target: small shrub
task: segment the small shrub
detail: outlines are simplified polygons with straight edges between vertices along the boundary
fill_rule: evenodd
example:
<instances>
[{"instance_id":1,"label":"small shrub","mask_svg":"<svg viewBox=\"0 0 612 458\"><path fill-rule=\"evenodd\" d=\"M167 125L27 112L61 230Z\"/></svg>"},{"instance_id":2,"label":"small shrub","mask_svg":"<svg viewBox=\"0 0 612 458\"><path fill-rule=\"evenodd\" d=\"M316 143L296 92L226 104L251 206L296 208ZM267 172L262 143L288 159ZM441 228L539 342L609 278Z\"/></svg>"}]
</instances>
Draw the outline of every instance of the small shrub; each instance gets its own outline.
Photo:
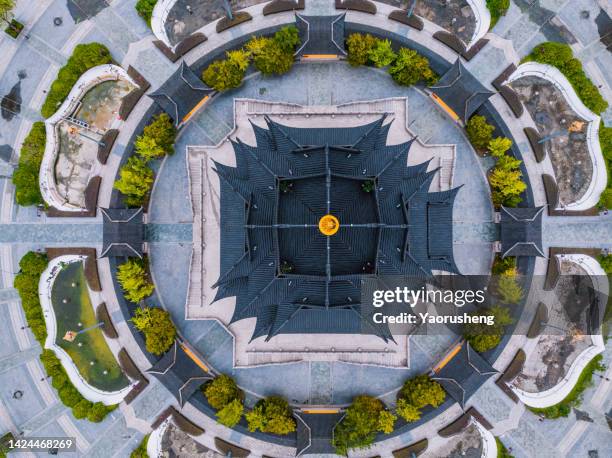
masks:
<instances>
[{"instance_id":1,"label":"small shrub","mask_svg":"<svg viewBox=\"0 0 612 458\"><path fill-rule=\"evenodd\" d=\"M46 141L46 133L44 123L39 121L34 123L28 135L25 139L22 145L18 165L13 174L12 181L15 186L15 197L17 204L23 206L40 205L44 204L39 185L39 173L40 167L44 153Z\"/></svg>"},{"instance_id":2,"label":"small shrub","mask_svg":"<svg viewBox=\"0 0 612 458\"><path fill-rule=\"evenodd\" d=\"M135 315L131 320L135 327L145 335L145 344L147 351L155 355L160 355L166 352L174 343L176 336L176 329L172 321L168 312L160 308L153 308L147 307L136 309Z\"/></svg>"},{"instance_id":3,"label":"small shrub","mask_svg":"<svg viewBox=\"0 0 612 458\"><path fill-rule=\"evenodd\" d=\"M370 50L368 54L368 59L375 67L380 68L385 67L389 65L394 62L396 56L392 48L391 41L387 39L381 40L379 39Z\"/></svg>"},{"instance_id":4,"label":"small shrub","mask_svg":"<svg viewBox=\"0 0 612 458\"><path fill-rule=\"evenodd\" d=\"M240 399L234 399L226 405L216 413L217 421L221 424L228 427L233 427L240 422L244 411L244 405Z\"/></svg>"},{"instance_id":5,"label":"small shrub","mask_svg":"<svg viewBox=\"0 0 612 458\"><path fill-rule=\"evenodd\" d=\"M397 401L397 414L407 422L411 422L418 421L421 416L420 410L413 405L408 402L407 400L402 398Z\"/></svg>"},{"instance_id":6,"label":"small shrub","mask_svg":"<svg viewBox=\"0 0 612 458\"><path fill-rule=\"evenodd\" d=\"M283 27L274 34L274 41L277 42L282 49L285 53L289 53L293 55L296 49L300 43L299 33L298 29L293 25Z\"/></svg>"},{"instance_id":7,"label":"small shrub","mask_svg":"<svg viewBox=\"0 0 612 458\"><path fill-rule=\"evenodd\" d=\"M139 16L146 22L149 27L151 27L151 21L154 8L158 0L138 0L135 6L136 11L137 11Z\"/></svg>"},{"instance_id":8,"label":"small shrub","mask_svg":"<svg viewBox=\"0 0 612 458\"><path fill-rule=\"evenodd\" d=\"M516 270L509 270L497 277L496 291L499 296L500 301L505 304L517 304L522 300L524 292L517 278L517 274Z\"/></svg>"},{"instance_id":9,"label":"small shrub","mask_svg":"<svg viewBox=\"0 0 612 458\"><path fill-rule=\"evenodd\" d=\"M126 164L120 169L120 179L114 183L114 188L120 191L124 196L125 203L131 207L135 207L143 205L152 187L154 180L153 170L148 167L145 161L137 157L133 156L128 159Z\"/></svg>"},{"instance_id":10,"label":"small shrub","mask_svg":"<svg viewBox=\"0 0 612 458\"><path fill-rule=\"evenodd\" d=\"M484 151L488 146L492 139L492 135L495 128L486 122L486 118L484 116L476 115L469 119L466 125L466 132L469 140L476 150Z\"/></svg>"},{"instance_id":11,"label":"small shrub","mask_svg":"<svg viewBox=\"0 0 612 458\"><path fill-rule=\"evenodd\" d=\"M353 66L366 65L369 60L369 55L377 41L377 38L369 34L352 33L346 40L347 56L348 63Z\"/></svg>"},{"instance_id":12,"label":"small shrub","mask_svg":"<svg viewBox=\"0 0 612 458\"><path fill-rule=\"evenodd\" d=\"M69 407L73 407L77 405L83 398L76 388L71 384L66 384L58 390L58 394L60 399L65 406Z\"/></svg>"},{"instance_id":13,"label":"small shrub","mask_svg":"<svg viewBox=\"0 0 612 458\"><path fill-rule=\"evenodd\" d=\"M51 86L41 110L41 114L46 118L50 117L56 111L66 98L73 87L81 75L91 68L100 65L112 63L112 58L108 49L103 45L99 43L89 43L87 44L80 44L76 46L73 53L64 67L61 68L56 79Z\"/></svg>"},{"instance_id":14,"label":"small shrub","mask_svg":"<svg viewBox=\"0 0 612 458\"><path fill-rule=\"evenodd\" d=\"M223 91L238 87L242 82L249 64L249 53L243 50L227 52L227 58L223 60L218 60L211 63L204 71L202 75L202 79L208 86L218 91Z\"/></svg>"},{"instance_id":15,"label":"small shrub","mask_svg":"<svg viewBox=\"0 0 612 458\"><path fill-rule=\"evenodd\" d=\"M96 402L90 409L87 414L87 419L92 422L97 423L101 422L106 416L109 413L115 409L116 405L111 406L107 406L100 402Z\"/></svg>"},{"instance_id":16,"label":"small shrub","mask_svg":"<svg viewBox=\"0 0 612 458\"><path fill-rule=\"evenodd\" d=\"M271 38L264 37L252 38L247 44L246 48L251 54L255 66L263 75L283 74L289 71L293 65L294 61L293 53L289 53L284 51L280 43Z\"/></svg>"},{"instance_id":17,"label":"small shrub","mask_svg":"<svg viewBox=\"0 0 612 458\"><path fill-rule=\"evenodd\" d=\"M174 143L177 132L171 118L165 112L154 117L152 122L143 129L143 134L137 137L135 144L136 153L145 160L156 159L168 154L174 153Z\"/></svg>"},{"instance_id":18,"label":"small shrub","mask_svg":"<svg viewBox=\"0 0 612 458\"><path fill-rule=\"evenodd\" d=\"M420 409L428 405L437 407L445 401L446 394L441 385L432 379L428 375L424 374L412 378L406 381L398 393L398 401L402 399L416 408Z\"/></svg>"},{"instance_id":19,"label":"small shrub","mask_svg":"<svg viewBox=\"0 0 612 458\"><path fill-rule=\"evenodd\" d=\"M123 290L125 297L130 301L136 303L151 295L154 290L154 285L149 281L146 267L144 261L136 258L129 258L126 262L118 266L117 278Z\"/></svg>"},{"instance_id":20,"label":"small shrub","mask_svg":"<svg viewBox=\"0 0 612 458\"><path fill-rule=\"evenodd\" d=\"M245 415L250 432L258 430L269 433L281 435L286 435L296 430L296 423L293 417L287 401L280 397L276 396L271 396L257 402L253 410L249 412Z\"/></svg>"},{"instance_id":21,"label":"small shrub","mask_svg":"<svg viewBox=\"0 0 612 458\"><path fill-rule=\"evenodd\" d=\"M14 19L12 19L9 23L7 27L5 28L5 32L10 36L15 39L18 38L18 37L24 28L24 24Z\"/></svg>"},{"instance_id":22,"label":"small shrub","mask_svg":"<svg viewBox=\"0 0 612 458\"><path fill-rule=\"evenodd\" d=\"M464 326L464 337L477 352L484 352L493 349L500 343L506 326L512 324L513 321L506 307L494 306L493 307L476 311L472 315L493 316L493 325L488 325L485 323L469 323Z\"/></svg>"},{"instance_id":23,"label":"small shrub","mask_svg":"<svg viewBox=\"0 0 612 458\"><path fill-rule=\"evenodd\" d=\"M78 419L83 419L87 417L89 413L93 406L93 403L85 399L82 399L73 407L72 412L74 417Z\"/></svg>"},{"instance_id":24,"label":"small shrub","mask_svg":"<svg viewBox=\"0 0 612 458\"><path fill-rule=\"evenodd\" d=\"M203 391L209 404L214 408L218 410L222 409L231 402L236 399L242 399L242 395L241 391L238 387L233 378L225 374L221 374L205 385L204 384Z\"/></svg>"}]
</instances>

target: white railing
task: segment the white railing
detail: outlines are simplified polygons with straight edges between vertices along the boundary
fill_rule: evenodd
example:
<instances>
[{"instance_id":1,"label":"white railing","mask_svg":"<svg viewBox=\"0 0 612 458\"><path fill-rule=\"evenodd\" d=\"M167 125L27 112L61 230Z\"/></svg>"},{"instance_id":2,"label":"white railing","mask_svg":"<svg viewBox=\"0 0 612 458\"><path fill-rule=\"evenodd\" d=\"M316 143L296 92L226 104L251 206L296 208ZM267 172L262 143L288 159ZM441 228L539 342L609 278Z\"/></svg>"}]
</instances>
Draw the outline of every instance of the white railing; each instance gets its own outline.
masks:
<instances>
[{"instance_id":1,"label":"white railing","mask_svg":"<svg viewBox=\"0 0 612 458\"><path fill-rule=\"evenodd\" d=\"M605 350L605 346L603 338L601 334L590 335L592 344L581 352L572 363L569 369L563 378L553 387L547 390L540 392L527 392L512 385L512 389L523 403L531 407L538 408L546 408L561 402L569 394L576 384L582 372L589 362L596 356ZM559 259L569 260L578 264L583 268L590 277L593 283L594 290L598 293L604 293L601 295L607 297L609 287L606 274L600 264L593 258L589 256L580 254L557 255ZM600 310L601 317L603 310Z\"/></svg>"},{"instance_id":2,"label":"white railing","mask_svg":"<svg viewBox=\"0 0 612 458\"><path fill-rule=\"evenodd\" d=\"M151 20L151 27L155 36L170 48L173 49L174 47L171 43L165 28L165 23L170 11L175 4L177 0L158 0L153 10Z\"/></svg>"},{"instance_id":3,"label":"white railing","mask_svg":"<svg viewBox=\"0 0 612 458\"><path fill-rule=\"evenodd\" d=\"M47 337L45 341L44 348L52 350L61 362L70 380L77 390L88 400L92 402L101 402L106 405L113 405L121 402L133 387L135 381L119 391L110 392L99 389L92 386L83 378L74 362L65 350L58 346L55 342L57 338L57 323L54 309L52 303L52 291L55 280L65 263L85 262L86 257L77 255L64 255L51 260L40 278L39 285L39 297L45 321L47 332Z\"/></svg>"},{"instance_id":4,"label":"white railing","mask_svg":"<svg viewBox=\"0 0 612 458\"><path fill-rule=\"evenodd\" d=\"M482 438L482 451L481 458L497 458L498 454L497 448L497 444L495 438L491 432L484 427L476 420L472 418L472 422L476 428L479 432Z\"/></svg>"},{"instance_id":5,"label":"white railing","mask_svg":"<svg viewBox=\"0 0 612 458\"><path fill-rule=\"evenodd\" d=\"M170 417L163 421L162 424L152 431L149 436L146 449L147 453L150 458L158 458L162 456L163 449L162 442L163 437L165 432L170 424L171 420Z\"/></svg>"},{"instance_id":6,"label":"white railing","mask_svg":"<svg viewBox=\"0 0 612 458\"><path fill-rule=\"evenodd\" d=\"M487 34L491 23L491 16L484 0L467 0L468 5L471 7L475 17L475 30L470 41L466 46L468 49L476 43Z\"/></svg>"},{"instance_id":7,"label":"white railing","mask_svg":"<svg viewBox=\"0 0 612 458\"><path fill-rule=\"evenodd\" d=\"M599 140L599 133L600 117L588 109L580 99L566 77L556 68L552 66L535 62L527 62L520 65L508 78L508 83L523 77L534 76L542 78L550 82L561 92L568 103L577 115L588 122L586 141L588 151L593 167L593 175L589 186L584 194L577 201L556 208L568 210L585 210L593 207L598 203L601 193L606 189L607 181L607 171Z\"/></svg>"},{"instance_id":8,"label":"white railing","mask_svg":"<svg viewBox=\"0 0 612 458\"><path fill-rule=\"evenodd\" d=\"M56 112L45 121L46 139L45 149L39 172L39 185L42 196L45 202L59 210L71 212L80 212L84 208L70 203L58 191L55 176L55 166L60 147L59 126L62 120L76 110L83 96L91 89L101 83L106 81L124 79L134 86L138 86L122 67L110 64L106 64L92 68L84 73L77 81L71 90L68 96Z\"/></svg>"}]
</instances>

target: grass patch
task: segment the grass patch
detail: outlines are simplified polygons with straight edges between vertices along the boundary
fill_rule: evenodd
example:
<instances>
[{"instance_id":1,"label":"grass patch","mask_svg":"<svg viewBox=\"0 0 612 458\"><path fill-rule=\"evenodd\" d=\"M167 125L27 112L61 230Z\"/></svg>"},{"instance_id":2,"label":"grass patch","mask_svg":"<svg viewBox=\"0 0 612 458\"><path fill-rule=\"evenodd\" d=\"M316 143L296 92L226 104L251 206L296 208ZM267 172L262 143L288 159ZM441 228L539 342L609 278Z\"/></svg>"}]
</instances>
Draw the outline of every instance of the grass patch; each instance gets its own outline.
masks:
<instances>
[{"instance_id":1,"label":"grass patch","mask_svg":"<svg viewBox=\"0 0 612 458\"><path fill-rule=\"evenodd\" d=\"M599 140L607 171L607 187L603 192L598 203L598 207L604 209L612 209L612 127L606 127L602 120L600 123L599 136Z\"/></svg>"},{"instance_id":2,"label":"grass patch","mask_svg":"<svg viewBox=\"0 0 612 458\"><path fill-rule=\"evenodd\" d=\"M501 17L501 16L505 15L510 5L510 0L486 0L486 6L490 13L491 17L490 27L489 30L493 28Z\"/></svg>"},{"instance_id":3,"label":"grass patch","mask_svg":"<svg viewBox=\"0 0 612 458\"><path fill-rule=\"evenodd\" d=\"M149 458L147 451L148 439L149 441L150 434L146 434L143 439L136 449L133 450L130 455L130 458Z\"/></svg>"},{"instance_id":4,"label":"grass patch","mask_svg":"<svg viewBox=\"0 0 612 458\"><path fill-rule=\"evenodd\" d=\"M514 457L508 450L498 437L495 437L495 439L497 447L497 458L514 458Z\"/></svg>"},{"instance_id":5,"label":"grass patch","mask_svg":"<svg viewBox=\"0 0 612 458\"><path fill-rule=\"evenodd\" d=\"M603 357L601 354L594 357L586 366L581 373L574 388L570 392L561 402L552 406L545 408L528 408L537 415L541 415L549 419L554 419L562 417L567 417L571 411L572 407L578 407L582 400L582 394L587 388L593 385L593 374L597 371L604 371L606 368L602 361Z\"/></svg>"},{"instance_id":6,"label":"grass patch","mask_svg":"<svg viewBox=\"0 0 612 458\"><path fill-rule=\"evenodd\" d=\"M104 337L102 330L98 327L79 334L73 342L65 341L63 337L67 331L78 331L90 328L98 324L89 294L82 262L72 262L65 266L59 273L54 282L52 290L52 302L57 322L57 334L55 343L68 353L85 380L92 386L105 391L117 391L127 386L129 382L119 366Z\"/></svg>"},{"instance_id":7,"label":"grass patch","mask_svg":"<svg viewBox=\"0 0 612 458\"><path fill-rule=\"evenodd\" d=\"M151 20L154 8L158 0L138 0L135 6L135 8L139 16L146 22L149 27L151 27Z\"/></svg>"},{"instance_id":8,"label":"grass patch","mask_svg":"<svg viewBox=\"0 0 612 458\"><path fill-rule=\"evenodd\" d=\"M99 43L78 44L68 61L60 70L56 79L52 84L40 112L45 119L54 114L67 97L74 85L82 74L92 68L100 65L112 63L112 58L109 50L103 45Z\"/></svg>"}]
</instances>

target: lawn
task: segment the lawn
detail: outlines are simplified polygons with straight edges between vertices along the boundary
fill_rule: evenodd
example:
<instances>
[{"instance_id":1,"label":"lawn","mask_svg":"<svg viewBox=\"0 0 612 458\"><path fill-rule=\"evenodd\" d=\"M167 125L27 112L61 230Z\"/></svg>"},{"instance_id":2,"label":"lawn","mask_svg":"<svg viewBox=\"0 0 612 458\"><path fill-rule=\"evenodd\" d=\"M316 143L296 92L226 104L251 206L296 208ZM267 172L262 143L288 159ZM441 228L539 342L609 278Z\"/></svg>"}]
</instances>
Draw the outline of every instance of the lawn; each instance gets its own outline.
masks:
<instances>
[{"instance_id":1,"label":"lawn","mask_svg":"<svg viewBox=\"0 0 612 458\"><path fill-rule=\"evenodd\" d=\"M117 391L127 386L129 381L120 368L106 341L100 328L94 328L78 335L72 343L62 339L68 330L77 332L91 327L97 324L95 313L89 296L82 262L74 262L66 265L57 276L53 285L52 294L52 302L57 322L57 329L56 344L66 351L75 363L81 375L91 386L106 391Z\"/></svg>"}]
</instances>

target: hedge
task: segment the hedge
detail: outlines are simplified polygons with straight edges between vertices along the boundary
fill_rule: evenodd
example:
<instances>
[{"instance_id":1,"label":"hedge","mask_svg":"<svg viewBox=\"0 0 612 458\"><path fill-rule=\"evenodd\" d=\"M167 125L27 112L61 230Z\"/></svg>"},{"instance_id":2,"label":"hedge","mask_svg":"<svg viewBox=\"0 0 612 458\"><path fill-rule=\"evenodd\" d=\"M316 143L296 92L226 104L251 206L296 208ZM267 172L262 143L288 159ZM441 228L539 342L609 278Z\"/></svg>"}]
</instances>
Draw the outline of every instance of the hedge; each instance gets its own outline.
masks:
<instances>
[{"instance_id":1,"label":"hedge","mask_svg":"<svg viewBox=\"0 0 612 458\"><path fill-rule=\"evenodd\" d=\"M39 205L44 205L44 201L41 194L39 184L39 172L44 153L46 141L46 134L44 122L35 122L22 145L18 165L13 174L12 181L16 188L15 195L15 199L18 205L24 206Z\"/></svg>"},{"instance_id":2,"label":"hedge","mask_svg":"<svg viewBox=\"0 0 612 458\"><path fill-rule=\"evenodd\" d=\"M112 63L112 57L109 50L103 44L95 43L81 44L76 46L71 56L66 63L60 70L56 79L52 84L40 112L45 119L54 114L67 97L80 76L88 70L99 65L108 64Z\"/></svg>"},{"instance_id":3,"label":"hedge","mask_svg":"<svg viewBox=\"0 0 612 458\"><path fill-rule=\"evenodd\" d=\"M596 86L586 75L584 71L580 60L574 57L570 46L566 44L555 42L545 42L535 47L530 54L523 59L523 61L533 61L554 66L566 77L584 104L593 112L599 114L607 109L608 103L600 93Z\"/></svg>"},{"instance_id":4,"label":"hedge","mask_svg":"<svg viewBox=\"0 0 612 458\"><path fill-rule=\"evenodd\" d=\"M581 373L574 387L566 397L559 403L549 407L543 408L535 408L529 407L530 411L549 419L556 419L562 417L568 417L572 407L578 407L582 400L582 394L587 388L593 385L593 375L595 371L604 371L606 368L602 361L603 357L600 353L592 359L585 367Z\"/></svg>"},{"instance_id":5,"label":"hedge","mask_svg":"<svg viewBox=\"0 0 612 458\"><path fill-rule=\"evenodd\" d=\"M59 398L64 405L72 409L73 416L78 419L86 419L92 422L97 423L101 422L108 414L117 408L117 405L107 406L100 402L93 403L84 398L72 383L68 377L60 361L52 350L44 349L40 356L40 360L48 376L52 378L52 386L57 390Z\"/></svg>"},{"instance_id":6,"label":"hedge","mask_svg":"<svg viewBox=\"0 0 612 458\"><path fill-rule=\"evenodd\" d=\"M37 341L43 346L47 337L47 331L38 292L40 277L47 266L48 260L45 254L31 251L22 257L19 264L21 270L16 276L14 280L14 286L17 290L21 299L21 303L28 325Z\"/></svg>"}]
</instances>

